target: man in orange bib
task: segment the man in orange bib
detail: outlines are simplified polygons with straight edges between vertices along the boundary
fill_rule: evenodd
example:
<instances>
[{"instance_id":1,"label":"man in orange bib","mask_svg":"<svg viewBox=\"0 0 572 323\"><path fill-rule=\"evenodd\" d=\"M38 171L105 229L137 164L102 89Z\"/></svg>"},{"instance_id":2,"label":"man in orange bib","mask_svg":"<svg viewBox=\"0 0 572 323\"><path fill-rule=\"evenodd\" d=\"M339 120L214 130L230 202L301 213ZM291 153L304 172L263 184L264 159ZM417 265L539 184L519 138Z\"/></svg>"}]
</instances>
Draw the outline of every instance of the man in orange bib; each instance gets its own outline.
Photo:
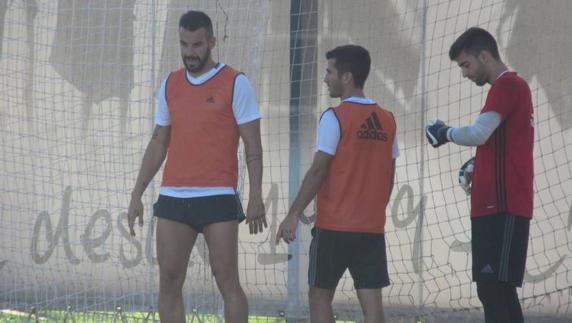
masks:
<instances>
[{"instance_id":1,"label":"man in orange bib","mask_svg":"<svg viewBox=\"0 0 572 323\"><path fill-rule=\"evenodd\" d=\"M159 311L161 322L185 322L185 312L183 303L182 290L191 251L199 233L203 233L209 252L209 259L213 274L224 301L225 321L230 322L248 322L248 306L246 297L240 285L238 271L238 224L244 217L236 191L238 175L237 153L239 138L243 139L249 177L250 191L246 219L251 235L260 232L267 226L261 192L262 170L262 152L260 134L260 114L251 85L245 76L227 65L213 62L211 51L216 43L210 18L204 12L190 11L182 15L179 24L180 49L185 68L173 72L163 81L159 94L155 130L145 152L129 206L128 219L131 234L135 235L134 222L139 217L139 225L143 224L142 194L166 158L159 198L154 207L154 214L157 218L157 252L160 276Z\"/></svg>"},{"instance_id":2,"label":"man in orange bib","mask_svg":"<svg viewBox=\"0 0 572 323\"><path fill-rule=\"evenodd\" d=\"M349 269L364 314L365 322L384 322L381 288L389 285L384 230L386 215L385 211L393 186L395 159L399 154L396 136L396 123L392 114L364 95L363 87L370 70L370 57L368 51L360 46L346 45L327 52L328 63L324 80L332 97L341 99L341 104L324 112L320 120L317 146L312 165L306 174L300 189L286 217L281 223L277 233L276 242L282 239L287 243L294 240L298 221L305 208L317 194L317 216L309 253L310 257L308 275L311 322L334 322L332 303L336 287L345 270Z\"/></svg>"}]
</instances>

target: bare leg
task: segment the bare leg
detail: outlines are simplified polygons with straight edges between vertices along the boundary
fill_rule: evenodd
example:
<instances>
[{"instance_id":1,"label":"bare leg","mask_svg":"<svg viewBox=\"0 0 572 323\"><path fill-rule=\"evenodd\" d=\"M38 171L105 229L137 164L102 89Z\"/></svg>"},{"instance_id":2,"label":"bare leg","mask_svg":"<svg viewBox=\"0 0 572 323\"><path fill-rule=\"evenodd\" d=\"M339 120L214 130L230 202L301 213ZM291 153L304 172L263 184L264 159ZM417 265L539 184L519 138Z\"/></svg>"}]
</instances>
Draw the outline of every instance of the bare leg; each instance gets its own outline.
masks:
<instances>
[{"instance_id":1,"label":"bare leg","mask_svg":"<svg viewBox=\"0 0 572 323\"><path fill-rule=\"evenodd\" d=\"M314 287L310 286L309 293L310 317L310 321L313 323L331 323L335 322L334 317L332 306L332 303L335 292L335 290L326 289Z\"/></svg>"},{"instance_id":2,"label":"bare leg","mask_svg":"<svg viewBox=\"0 0 572 323\"><path fill-rule=\"evenodd\" d=\"M186 275L189 258L198 233L189 226L185 224L161 218L158 218L156 231L157 235L156 243L160 277L159 311L160 317L162 323L185 323L185 312L182 294L182 290Z\"/></svg>"},{"instance_id":3,"label":"bare leg","mask_svg":"<svg viewBox=\"0 0 572 323\"><path fill-rule=\"evenodd\" d=\"M364 323L385 323L385 321L382 303L382 298L381 289L357 289L357 295L364 314Z\"/></svg>"},{"instance_id":4,"label":"bare leg","mask_svg":"<svg viewBox=\"0 0 572 323\"><path fill-rule=\"evenodd\" d=\"M209 258L213 274L224 301L225 322L247 323L248 319L248 303L244 292L239 282L238 265L238 221L227 221L225 222L214 223L205 227L204 231L204 235L209 251Z\"/></svg>"}]
</instances>

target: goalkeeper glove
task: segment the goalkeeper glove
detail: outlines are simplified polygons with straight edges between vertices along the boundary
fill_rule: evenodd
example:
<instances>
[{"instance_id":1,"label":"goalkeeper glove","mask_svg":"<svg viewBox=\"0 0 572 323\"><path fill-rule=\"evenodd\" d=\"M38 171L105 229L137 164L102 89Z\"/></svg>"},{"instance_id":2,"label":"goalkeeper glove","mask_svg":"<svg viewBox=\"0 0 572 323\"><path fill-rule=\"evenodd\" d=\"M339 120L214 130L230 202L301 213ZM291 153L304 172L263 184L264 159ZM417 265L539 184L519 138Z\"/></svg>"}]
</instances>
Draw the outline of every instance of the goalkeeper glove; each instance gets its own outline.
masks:
<instances>
[{"instance_id":1,"label":"goalkeeper glove","mask_svg":"<svg viewBox=\"0 0 572 323\"><path fill-rule=\"evenodd\" d=\"M459 175L459 183L461 187L465 192L469 196L471 192L471 185L472 175L474 167L475 158L474 157L470 159L460 168Z\"/></svg>"},{"instance_id":2,"label":"goalkeeper glove","mask_svg":"<svg viewBox=\"0 0 572 323\"><path fill-rule=\"evenodd\" d=\"M425 133L428 140L431 145L436 148L450 141L447 135L448 130L452 127L447 126L444 122L440 120L435 118L429 124L425 129Z\"/></svg>"}]
</instances>

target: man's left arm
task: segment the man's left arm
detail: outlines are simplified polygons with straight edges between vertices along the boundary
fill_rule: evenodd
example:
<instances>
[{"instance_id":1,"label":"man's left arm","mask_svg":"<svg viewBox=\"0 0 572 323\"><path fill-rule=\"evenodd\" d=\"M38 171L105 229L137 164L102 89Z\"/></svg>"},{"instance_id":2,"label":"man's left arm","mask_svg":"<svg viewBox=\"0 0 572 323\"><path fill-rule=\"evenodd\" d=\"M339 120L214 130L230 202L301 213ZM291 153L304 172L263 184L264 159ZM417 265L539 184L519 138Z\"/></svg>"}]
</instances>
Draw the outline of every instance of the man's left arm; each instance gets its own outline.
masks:
<instances>
[{"instance_id":1,"label":"man's left arm","mask_svg":"<svg viewBox=\"0 0 572 323\"><path fill-rule=\"evenodd\" d=\"M260 131L260 119L259 119L239 125L239 132L244 144L246 160L249 178L249 185L250 187L246 222L249 226L249 230L252 235L263 231L267 224L264 205L262 199L262 182L263 166L262 151Z\"/></svg>"},{"instance_id":2,"label":"man's left arm","mask_svg":"<svg viewBox=\"0 0 572 323\"><path fill-rule=\"evenodd\" d=\"M484 144L500 124L501 122L501 115L495 111L489 111L487 112L481 113L473 125L459 128L453 128L448 126L441 120L437 119L427 126L425 130L427 139L432 146L436 148L448 142L453 142L459 145L466 146L478 146Z\"/></svg>"}]
</instances>

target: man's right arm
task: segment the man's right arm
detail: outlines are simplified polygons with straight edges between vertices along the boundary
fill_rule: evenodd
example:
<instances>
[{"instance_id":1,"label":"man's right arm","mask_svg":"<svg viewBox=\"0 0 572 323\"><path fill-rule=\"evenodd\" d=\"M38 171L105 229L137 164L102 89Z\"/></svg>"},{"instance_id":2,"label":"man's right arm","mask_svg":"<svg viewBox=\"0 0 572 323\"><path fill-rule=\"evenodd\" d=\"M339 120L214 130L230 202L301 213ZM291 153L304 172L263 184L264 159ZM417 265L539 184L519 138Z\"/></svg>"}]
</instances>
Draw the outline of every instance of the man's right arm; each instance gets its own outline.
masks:
<instances>
[{"instance_id":1,"label":"man's right arm","mask_svg":"<svg viewBox=\"0 0 572 323\"><path fill-rule=\"evenodd\" d=\"M316 195L321 187L327 176L331 162L334 156L321 151L317 151L314 156L313 162L306 174L300 187L300 189L290 208L286 217L281 223L278 229L276 237L276 244L282 238L287 244L294 240L298 221L304 210Z\"/></svg>"},{"instance_id":2,"label":"man's right arm","mask_svg":"<svg viewBox=\"0 0 572 323\"><path fill-rule=\"evenodd\" d=\"M156 125L151 139L146 149L136 182L131 194L131 199L127 216L131 235L136 235L133 228L136 218L139 217L139 225L143 225L143 206L141 202L141 198L148 185L161 166L166 156L170 140L170 126L166 126Z\"/></svg>"},{"instance_id":3,"label":"man's right arm","mask_svg":"<svg viewBox=\"0 0 572 323\"><path fill-rule=\"evenodd\" d=\"M321 117L318 130L318 136L315 155L311 166L305 176L299 191L287 215L280 225L276 237L276 244L282 238L287 244L295 239L295 235L298 219L306 207L316 195L327 175L331 161L335 155L340 138L340 124L335 114L333 109L328 109Z\"/></svg>"},{"instance_id":4,"label":"man's right arm","mask_svg":"<svg viewBox=\"0 0 572 323\"><path fill-rule=\"evenodd\" d=\"M137 198L141 198L146 188L161 166L166 156L170 138L170 126L164 126L156 125L151 139L145 151L141 166L135 186L132 192L132 197Z\"/></svg>"}]
</instances>

